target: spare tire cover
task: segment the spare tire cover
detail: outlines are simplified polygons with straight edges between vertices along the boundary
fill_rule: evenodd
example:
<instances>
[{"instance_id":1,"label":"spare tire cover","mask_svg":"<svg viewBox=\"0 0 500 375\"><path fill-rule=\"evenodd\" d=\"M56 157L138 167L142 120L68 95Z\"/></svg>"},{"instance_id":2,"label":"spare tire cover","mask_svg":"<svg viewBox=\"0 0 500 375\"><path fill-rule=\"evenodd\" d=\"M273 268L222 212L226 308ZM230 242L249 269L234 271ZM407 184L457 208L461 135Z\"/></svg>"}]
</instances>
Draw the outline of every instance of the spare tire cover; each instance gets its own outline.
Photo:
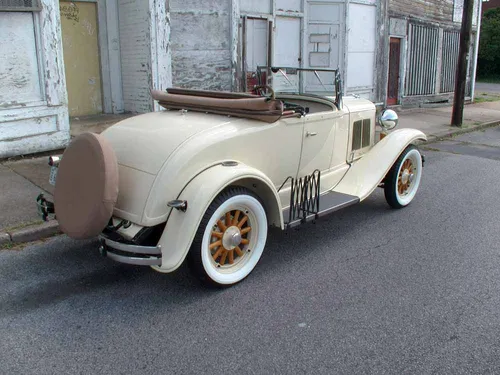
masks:
<instances>
[{"instance_id":1,"label":"spare tire cover","mask_svg":"<svg viewBox=\"0 0 500 375\"><path fill-rule=\"evenodd\" d=\"M57 176L54 196L55 214L62 232L75 239L84 239L94 237L100 233L106 226L111 218L118 195L118 168L115 154L111 146L104 137L91 133L85 133L75 138L66 149L60 162Z\"/></svg>"}]
</instances>

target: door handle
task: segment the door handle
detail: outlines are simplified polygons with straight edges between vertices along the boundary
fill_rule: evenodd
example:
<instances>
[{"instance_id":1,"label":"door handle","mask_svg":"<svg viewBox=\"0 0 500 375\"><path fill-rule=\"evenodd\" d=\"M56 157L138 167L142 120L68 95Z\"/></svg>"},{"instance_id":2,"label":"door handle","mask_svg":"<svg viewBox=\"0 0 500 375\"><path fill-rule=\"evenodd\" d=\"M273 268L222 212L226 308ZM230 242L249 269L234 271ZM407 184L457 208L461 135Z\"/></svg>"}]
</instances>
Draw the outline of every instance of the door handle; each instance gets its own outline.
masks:
<instances>
[{"instance_id":1,"label":"door handle","mask_svg":"<svg viewBox=\"0 0 500 375\"><path fill-rule=\"evenodd\" d=\"M317 132L308 132L310 131L306 132L306 137L315 136L317 135Z\"/></svg>"}]
</instances>

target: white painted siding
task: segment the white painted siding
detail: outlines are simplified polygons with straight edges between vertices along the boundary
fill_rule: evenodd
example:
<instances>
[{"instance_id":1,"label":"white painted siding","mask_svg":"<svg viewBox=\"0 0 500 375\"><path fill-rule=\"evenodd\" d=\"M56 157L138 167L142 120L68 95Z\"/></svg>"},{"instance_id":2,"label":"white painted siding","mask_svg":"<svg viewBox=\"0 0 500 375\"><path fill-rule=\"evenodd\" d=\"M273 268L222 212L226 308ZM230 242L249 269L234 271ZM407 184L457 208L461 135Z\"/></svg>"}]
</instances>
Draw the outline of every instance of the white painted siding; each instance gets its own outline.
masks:
<instances>
[{"instance_id":1,"label":"white painted siding","mask_svg":"<svg viewBox=\"0 0 500 375\"><path fill-rule=\"evenodd\" d=\"M343 3L308 1L307 6L307 19L308 25L305 45L306 51L304 65L309 68L328 69L339 69L342 71L344 61L345 35L344 31L345 27L345 8ZM318 72L321 82L316 75L311 73L306 73L306 82L305 91L319 93L330 92L334 92L334 86L335 74L326 72Z\"/></svg>"},{"instance_id":2,"label":"white painted siding","mask_svg":"<svg viewBox=\"0 0 500 375\"><path fill-rule=\"evenodd\" d=\"M242 13L257 14L261 13L262 14L268 14L272 12L272 0L240 0L240 9Z\"/></svg>"},{"instance_id":3,"label":"white painted siding","mask_svg":"<svg viewBox=\"0 0 500 375\"><path fill-rule=\"evenodd\" d=\"M278 66L293 67L300 66L300 58L301 54L300 52L301 30L301 19L292 17L276 17L275 26L275 34L274 57L273 64Z\"/></svg>"},{"instance_id":4,"label":"white painted siding","mask_svg":"<svg viewBox=\"0 0 500 375\"><path fill-rule=\"evenodd\" d=\"M171 0L170 5L172 62L172 75L173 85L177 87L231 91L232 73L231 17L232 11L231 0L213 0L200 2L195 0Z\"/></svg>"},{"instance_id":5,"label":"white painted siding","mask_svg":"<svg viewBox=\"0 0 500 375\"><path fill-rule=\"evenodd\" d=\"M65 77L63 63L59 8L58 1L52 0L41 0L42 10L34 13L28 12L0 12L1 53L0 58L0 158L62 148L70 141Z\"/></svg>"},{"instance_id":6,"label":"white painted siding","mask_svg":"<svg viewBox=\"0 0 500 375\"><path fill-rule=\"evenodd\" d=\"M15 102L24 104L28 102L38 101L42 100L38 62L35 38L35 32L32 13L0 12L0 35L2 35L2 52L0 56L0 105Z\"/></svg>"},{"instance_id":7,"label":"white painted siding","mask_svg":"<svg viewBox=\"0 0 500 375\"><path fill-rule=\"evenodd\" d=\"M371 5L355 4L349 5L349 25L348 48L346 94L356 93L367 99L372 99L374 84L375 61L376 7Z\"/></svg>"},{"instance_id":8,"label":"white painted siding","mask_svg":"<svg viewBox=\"0 0 500 375\"><path fill-rule=\"evenodd\" d=\"M124 110L139 113L152 111L152 102L150 94L151 78L151 69L150 30L149 2L143 0L139 1L133 0L118 0L119 22L121 63L122 70L122 79Z\"/></svg>"},{"instance_id":9,"label":"white painted siding","mask_svg":"<svg viewBox=\"0 0 500 375\"><path fill-rule=\"evenodd\" d=\"M278 11L291 12L301 12L302 10L302 1L300 0L276 0L276 10Z\"/></svg>"},{"instance_id":10,"label":"white painted siding","mask_svg":"<svg viewBox=\"0 0 500 375\"><path fill-rule=\"evenodd\" d=\"M245 71L250 72L254 72L257 70L257 66L262 66L267 65L268 37L268 21L264 19L247 19L246 44L246 52Z\"/></svg>"}]
</instances>

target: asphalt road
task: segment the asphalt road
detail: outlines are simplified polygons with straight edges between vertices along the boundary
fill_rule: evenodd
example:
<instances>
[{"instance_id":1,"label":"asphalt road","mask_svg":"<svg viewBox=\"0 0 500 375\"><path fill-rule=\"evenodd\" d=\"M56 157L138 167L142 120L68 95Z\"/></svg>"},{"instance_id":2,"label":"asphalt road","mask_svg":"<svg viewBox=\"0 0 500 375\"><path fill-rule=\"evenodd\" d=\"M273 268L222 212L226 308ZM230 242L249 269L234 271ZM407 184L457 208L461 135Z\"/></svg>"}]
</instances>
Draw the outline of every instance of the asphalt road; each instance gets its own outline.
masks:
<instances>
[{"instance_id":1,"label":"asphalt road","mask_svg":"<svg viewBox=\"0 0 500 375\"><path fill-rule=\"evenodd\" d=\"M500 84L496 83L492 83L476 82L475 86L475 90L477 91L491 93L496 93L500 94Z\"/></svg>"},{"instance_id":2,"label":"asphalt road","mask_svg":"<svg viewBox=\"0 0 500 375\"><path fill-rule=\"evenodd\" d=\"M223 290L206 289L193 279L184 266L175 274L163 275L146 268L123 265L98 257L95 241L77 242L61 237L18 251L0 251L0 373L5 374L139 374L143 373L172 374L302 374L407 373L430 374L500 373L500 226L499 221L500 129L496 128L428 146L427 157L421 188L413 204L402 210L389 210L380 189L363 203L291 232L272 231L262 260L249 278L237 286Z\"/></svg>"}]
</instances>

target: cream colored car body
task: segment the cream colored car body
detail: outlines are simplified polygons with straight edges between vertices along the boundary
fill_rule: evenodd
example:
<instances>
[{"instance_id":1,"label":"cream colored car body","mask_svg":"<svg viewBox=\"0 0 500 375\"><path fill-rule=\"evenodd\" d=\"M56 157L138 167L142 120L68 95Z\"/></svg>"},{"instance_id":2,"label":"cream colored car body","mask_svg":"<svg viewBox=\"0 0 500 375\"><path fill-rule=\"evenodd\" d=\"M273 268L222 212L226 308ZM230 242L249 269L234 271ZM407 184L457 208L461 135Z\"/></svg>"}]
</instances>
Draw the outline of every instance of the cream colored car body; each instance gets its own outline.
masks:
<instances>
[{"instance_id":1,"label":"cream colored car body","mask_svg":"<svg viewBox=\"0 0 500 375\"><path fill-rule=\"evenodd\" d=\"M278 99L310 104L311 112L301 117L285 118L270 124L254 120L188 111L160 111L132 117L111 127L102 134L112 145L117 157L119 168L119 195L113 218L129 220L134 224L118 232L126 238L131 238L143 227L149 227L167 222L159 243L162 254L162 265L153 267L160 272L170 272L178 268L186 256L203 215L214 198L226 187L232 185L244 186L255 192L264 202L269 224L285 229L283 210L289 206L290 194L290 182L285 183L289 177L297 178L309 175L316 169L321 171L321 192L335 191L356 196L363 200L378 186L402 151L410 144L426 138L422 132L410 129L395 130L379 142L375 142L375 105L367 100L345 97L343 110L338 110L330 100L316 97L292 95L279 95ZM364 119L370 119L370 146L352 151L352 123ZM189 208L184 212L169 208L168 202L177 199L186 200ZM238 162L226 166L228 161Z\"/></svg>"}]
</instances>

